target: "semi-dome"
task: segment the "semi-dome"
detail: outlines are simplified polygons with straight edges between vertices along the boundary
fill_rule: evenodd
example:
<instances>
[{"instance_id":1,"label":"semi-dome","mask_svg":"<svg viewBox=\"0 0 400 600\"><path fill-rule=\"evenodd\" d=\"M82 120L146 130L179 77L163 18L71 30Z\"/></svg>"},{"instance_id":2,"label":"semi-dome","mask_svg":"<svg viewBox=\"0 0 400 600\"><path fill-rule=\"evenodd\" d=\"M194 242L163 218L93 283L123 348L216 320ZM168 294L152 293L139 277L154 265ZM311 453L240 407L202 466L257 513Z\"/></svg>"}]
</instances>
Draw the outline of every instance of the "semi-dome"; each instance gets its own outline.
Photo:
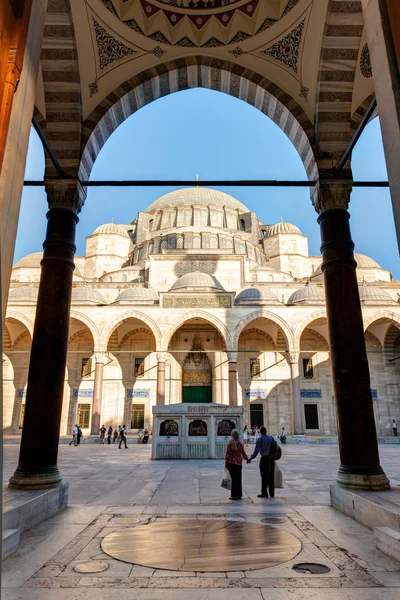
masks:
<instances>
[{"instance_id":1,"label":"semi-dome","mask_svg":"<svg viewBox=\"0 0 400 600\"><path fill-rule=\"evenodd\" d=\"M94 230L93 234L103 234L120 235L129 238L129 235L125 226L112 222L101 225Z\"/></svg>"},{"instance_id":2,"label":"semi-dome","mask_svg":"<svg viewBox=\"0 0 400 600\"><path fill-rule=\"evenodd\" d=\"M313 285L308 285L304 287L299 289L292 294L289 298L287 303L290 304L308 303L313 304L325 304L325 296L323 288Z\"/></svg>"},{"instance_id":3,"label":"semi-dome","mask_svg":"<svg viewBox=\"0 0 400 600\"><path fill-rule=\"evenodd\" d=\"M200 288L205 288L220 291L224 291L224 289L220 282L213 276L203 272L198 271L194 271L186 274L177 279L171 288L171 291L174 290L188 289L192 288L197 290Z\"/></svg>"},{"instance_id":4,"label":"semi-dome","mask_svg":"<svg viewBox=\"0 0 400 600\"><path fill-rule=\"evenodd\" d=\"M296 226L290 223L285 222L282 219L279 223L272 225L265 229L266 231L265 237L270 237L277 234L301 234L300 229Z\"/></svg>"},{"instance_id":5,"label":"semi-dome","mask_svg":"<svg viewBox=\"0 0 400 600\"><path fill-rule=\"evenodd\" d=\"M223 192L214 189L198 187L181 189L169 193L161 197L150 205L145 212L150 213L167 208L174 208L178 206L186 206L196 205L210 206L208 205L225 207L245 213L249 212L248 208L238 200L232 196Z\"/></svg>"},{"instance_id":6,"label":"semi-dome","mask_svg":"<svg viewBox=\"0 0 400 600\"><path fill-rule=\"evenodd\" d=\"M98 290L88 287L75 287L72 291L72 303L76 303L97 304L107 304L106 300Z\"/></svg>"},{"instance_id":7,"label":"semi-dome","mask_svg":"<svg viewBox=\"0 0 400 600\"><path fill-rule=\"evenodd\" d=\"M237 296L235 300L235 304L251 304L255 303L274 304L281 303L278 298L276 294L270 288L266 287L256 286L251 286L253 287L244 288Z\"/></svg>"},{"instance_id":8,"label":"semi-dome","mask_svg":"<svg viewBox=\"0 0 400 600\"><path fill-rule=\"evenodd\" d=\"M360 300L361 302L382 303L386 304L395 302L394 301L389 294L389 293L382 289L378 287L366 285L359 286Z\"/></svg>"},{"instance_id":9,"label":"semi-dome","mask_svg":"<svg viewBox=\"0 0 400 600\"><path fill-rule=\"evenodd\" d=\"M160 300L157 294L152 288L138 287L131 287L120 292L115 301L116 303L135 302L133 303L147 302L151 301L152 302Z\"/></svg>"},{"instance_id":10,"label":"semi-dome","mask_svg":"<svg viewBox=\"0 0 400 600\"><path fill-rule=\"evenodd\" d=\"M43 256L43 252L36 252L27 255L19 260L13 267L14 269L19 268L41 268L41 261Z\"/></svg>"},{"instance_id":11,"label":"semi-dome","mask_svg":"<svg viewBox=\"0 0 400 600\"><path fill-rule=\"evenodd\" d=\"M30 286L24 286L15 288L10 290L9 295L9 303L21 302L25 303L27 302L36 303L38 296L38 288L28 285Z\"/></svg>"}]
</instances>

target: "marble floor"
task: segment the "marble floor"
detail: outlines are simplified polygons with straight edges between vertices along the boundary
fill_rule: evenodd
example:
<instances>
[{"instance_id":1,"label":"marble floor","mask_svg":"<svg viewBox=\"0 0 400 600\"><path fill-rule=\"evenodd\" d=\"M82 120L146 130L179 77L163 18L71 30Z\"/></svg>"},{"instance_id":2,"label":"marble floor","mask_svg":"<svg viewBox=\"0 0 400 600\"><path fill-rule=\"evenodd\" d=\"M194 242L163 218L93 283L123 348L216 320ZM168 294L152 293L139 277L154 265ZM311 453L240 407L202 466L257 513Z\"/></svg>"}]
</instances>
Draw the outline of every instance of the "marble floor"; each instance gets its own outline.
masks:
<instances>
[{"instance_id":1,"label":"marble floor","mask_svg":"<svg viewBox=\"0 0 400 600\"><path fill-rule=\"evenodd\" d=\"M100 597L122 596L126 600L228 600L276 600L400 600L400 565L376 549L371 531L331 508L329 504L329 484L334 481L338 463L338 446L307 445L283 447L283 457L279 463L284 479L284 488L277 491L275 499L259 499L259 478L257 461L243 468L244 498L239 502L229 501L229 493L220 487L223 461L150 461L150 446L131 445L128 450L90 444L78 447L60 446L59 467L70 484L69 508L22 535L19 551L3 563L2 596L3 600L91 600ZM108 534L124 529L189 519L213 520L261 525L268 518L279 528L295 536L302 543L298 555L286 562L265 568L252 568L250 550L237 544L237 552L250 556L247 570L220 572L173 571L119 561L102 552L102 541ZM381 446L382 465L396 489L400 486L399 446ZM15 467L18 456L18 446L8 445L5 449L4 480L8 480ZM330 570L322 575L296 571L293 567L300 563L316 563ZM157 529L151 526L154 546L157 550ZM180 540L171 539L171 552L174 547Z\"/></svg>"}]
</instances>

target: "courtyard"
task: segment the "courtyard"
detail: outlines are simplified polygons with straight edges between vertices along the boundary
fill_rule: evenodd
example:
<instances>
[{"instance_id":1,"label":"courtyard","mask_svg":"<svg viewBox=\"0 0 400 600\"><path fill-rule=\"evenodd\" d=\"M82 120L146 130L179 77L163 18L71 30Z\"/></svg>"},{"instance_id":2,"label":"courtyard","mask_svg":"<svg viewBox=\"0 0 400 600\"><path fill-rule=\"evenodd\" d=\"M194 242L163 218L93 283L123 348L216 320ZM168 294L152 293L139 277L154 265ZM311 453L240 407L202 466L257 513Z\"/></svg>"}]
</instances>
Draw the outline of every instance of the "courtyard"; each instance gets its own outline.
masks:
<instances>
[{"instance_id":1,"label":"courtyard","mask_svg":"<svg viewBox=\"0 0 400 600\"><path fill-rule=\"evenodd\" d=\"M85 443L77 447L59 446L59 468L69 485L69 508L22 535L19 551L3 563L3 598L10 600L69 599L107 597L116 594L128 599L165 600L187 598L224 600L232 595L249 600L289 599L371 600L400 598L400 566L375 548L373 533L329 506L329 485L335 481L338 462L338 447L334 445L285 445L279 465L283 473L284 489L277 490L275 499L259 499L258 460L243 468L244 497L241 502L229 502L229 493L220 487L223 461L150 461L151 446L130 445L128 450ZM243 570L218 571L218 563L225 559L219 545L210 571L170 570L159 566L168 561L183 538L171 536L170 542L164 545L165 536L157 534L157 525L185 528L185 521L192 524L196 519L205 530L218 532L222 527L240 524L243 530L260 531L264 527L290 534L300 547L290 559L266 568L253 568L257 536L241 543L241 537L233 547L241 562L249 565ZM143 536L145 544L153 549L145 556L143 544L133 549L140 558L134 563L113 558L102 550L102 541L110 534L129 530L140 533L142 527L151 525L151 534ZM399 446L383 445L380 449L383 466L395 490L400 484ZM19 446L6 444L4 478L6 483L15 468ZM307 569L297 571L292 567L304 563L322 565L324 573L311 574ZM5 503L12 501L14 491L5 488ZM193 539L194 554L197 546Z\"/></svg>"}]
</instances>

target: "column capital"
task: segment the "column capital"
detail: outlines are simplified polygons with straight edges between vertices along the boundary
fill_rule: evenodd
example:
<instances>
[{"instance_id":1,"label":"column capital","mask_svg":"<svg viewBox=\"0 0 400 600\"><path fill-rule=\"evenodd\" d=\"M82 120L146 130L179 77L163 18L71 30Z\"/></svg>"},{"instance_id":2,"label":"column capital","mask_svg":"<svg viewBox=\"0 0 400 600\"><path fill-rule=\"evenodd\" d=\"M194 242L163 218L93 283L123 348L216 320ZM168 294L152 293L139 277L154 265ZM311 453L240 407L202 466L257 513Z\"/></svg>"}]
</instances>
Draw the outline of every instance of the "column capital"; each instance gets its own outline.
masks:
<instances>
[{"instance_id":1,"label":"column capital","mask_svg":"<svg viewBox=\"0 0 400 600\"><path fill-rule=\"evenodd\" d=\"M46 190L49 209L60 208L68 209L78 214L81 210L86 199L86 188L83 188L78 179L46 179Z\"/></svg>"},{"instance_id":2,"label":"column capital","mask_svg":"<svg viewBox=\"0 0 400 600\"><path fill-rule=\"evenodd\" d=\"M158 351L157 353L156 351L157 362L166 362L166 358L167 352L163 351Z\"/></svg>"},{"instance_id":3,"label":"column capital","mask_svg":"<svg viewBox=\"0 0 400 600\"><path fill-rule=\"evenodd\" d=\"M348 181L329 179L320 179L311 191L311 199L317 213L321 213L328 210L337 209L342 209L347 210L349 205L352 188L352 183Z\"/></svg>"},{"instance_id":4,"label":"column capital","mask_svg":"<svg viewBox=\"0 0 400 600\"><path fill-rule=\"evenodd\" d=\"M228 362L235 362L236 364L238 357L238 352L236 351L229 351L227 352L228 358Z\"/></svg>"},{"instance_id":5,"label":"column capital","mask_svg":"<svg viewBox=\"0 0 400 600\"><path fill-rule=\"evenodd\" d=\"M99 363L104 364L107 362L107 358L106 353L102 352L96 352L94 355L94 359L96 364Z\"/></svg>"},{"instance_id":6,"label":"column capital","mask_svg":"<svg viewBox=\"0 0 400 600\"><path fill-rule=\"evenodd\" d=\"M300 353L298 352L289 352L287 356L287 361L288 359L289 364L294 364L298 363L300 355Z\"/></svg>"}]
</instances>

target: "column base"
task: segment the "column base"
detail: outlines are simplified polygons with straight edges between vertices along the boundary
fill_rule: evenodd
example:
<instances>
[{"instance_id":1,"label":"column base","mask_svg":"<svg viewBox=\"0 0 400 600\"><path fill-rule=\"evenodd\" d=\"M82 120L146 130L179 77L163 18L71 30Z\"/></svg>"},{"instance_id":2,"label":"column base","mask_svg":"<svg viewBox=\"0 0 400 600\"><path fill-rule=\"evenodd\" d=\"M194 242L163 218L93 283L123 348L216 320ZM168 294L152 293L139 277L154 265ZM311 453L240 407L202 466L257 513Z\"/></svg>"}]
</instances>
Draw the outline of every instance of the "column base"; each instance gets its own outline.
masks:
<instances>
[{"instance_id":1,"label":"column base","mask_svg":"<svg viewBox=\"0 0 400 600\"><path fill-rule=\"evenodd\" d=\"M391 489L390 482L383 470L373 473L354 473L344 470L339 469L337 479L338 484L342 487L348 489L370 491L382 491Z\"/></svg>"},{"instance_id":2,"label":"column base","mask_svg":"<svg viewBox=\"0 0 400 600\"><path fill-rule=\"evenodd\" d=\"M61 485L63 479L57 467L49 472L41 473L25 473L21 470L17 469L13 476L10 478L8 487L11 489L35 490L55 488Z\"/></svg>"}]
</instances>

